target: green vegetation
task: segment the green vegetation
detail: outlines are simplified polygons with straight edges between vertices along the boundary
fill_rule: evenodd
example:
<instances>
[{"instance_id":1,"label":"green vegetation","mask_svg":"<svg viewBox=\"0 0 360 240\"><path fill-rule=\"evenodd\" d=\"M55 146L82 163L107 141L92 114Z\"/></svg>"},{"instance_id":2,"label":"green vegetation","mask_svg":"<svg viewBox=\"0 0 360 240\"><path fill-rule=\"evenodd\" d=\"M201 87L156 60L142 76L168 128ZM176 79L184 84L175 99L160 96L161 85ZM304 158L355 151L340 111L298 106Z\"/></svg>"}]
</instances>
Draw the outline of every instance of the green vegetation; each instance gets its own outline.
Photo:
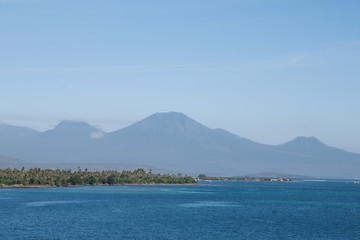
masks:
<instances>
[{"instance_id":1,"label":"green vegetation","mask_svg":"<svg viewBox=\"0 0 360 240\"><path fill-rule=\"evenodd\" d=\"M73 172L70 170L62 170L58 169L54 170L48 169L33 168L29 170L25 170L24 167L20 170L16 169L0 169L0 187L29 187L54 186L58 187L67 186L94 185L137 184L192 184L196 182L192 177L187 176L183 177L181 174L175 175L165 174L161 175L152 173L151 170L148 172L141 168L133 171L125 171L119 172L115 170L113 171L100 171L92 172L85 169L83 172L78 166L78 171Z\"/></svg>"},{"instance_id":2,"label":"green vegetation","mask_svg":"<svg viewBox=\"0 0 360 240\"><path fill-rule=\"evenodd\" d=\"M236 177L238 178L232 177L208 177L204 174L200 174L198 177L199 180L212 181L257 181L268 182L272 181L283 182L288 182L292 181L292 179L282 178L268 178L264 177L258 178L246 176L247 177Z\"/></svg>"}]
</instances>

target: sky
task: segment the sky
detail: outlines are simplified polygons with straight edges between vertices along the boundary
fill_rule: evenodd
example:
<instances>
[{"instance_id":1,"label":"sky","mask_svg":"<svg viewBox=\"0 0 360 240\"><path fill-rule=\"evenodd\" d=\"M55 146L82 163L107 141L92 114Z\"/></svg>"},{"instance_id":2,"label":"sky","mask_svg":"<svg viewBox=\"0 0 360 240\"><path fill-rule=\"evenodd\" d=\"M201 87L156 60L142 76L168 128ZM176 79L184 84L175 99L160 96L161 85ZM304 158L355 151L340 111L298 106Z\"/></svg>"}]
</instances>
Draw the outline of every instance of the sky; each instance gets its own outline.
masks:
<instances>
[{"instance_id":1,"label":"sky","mask_svg":"<svg viewBox=\"0 0 360 240\"><path fill-rule=\"evenodd\" d=\"M156 112L180 111L210 128L222 128L243 137L263 143L277 145L299 136L314 136L326 144L360 154L360 1L304 0L151 0L0 0L0 123L26 126L43 131L53 127L62 120L86 121L108 132L122 128L138 121Z\"/></svg>"}]
</instances>

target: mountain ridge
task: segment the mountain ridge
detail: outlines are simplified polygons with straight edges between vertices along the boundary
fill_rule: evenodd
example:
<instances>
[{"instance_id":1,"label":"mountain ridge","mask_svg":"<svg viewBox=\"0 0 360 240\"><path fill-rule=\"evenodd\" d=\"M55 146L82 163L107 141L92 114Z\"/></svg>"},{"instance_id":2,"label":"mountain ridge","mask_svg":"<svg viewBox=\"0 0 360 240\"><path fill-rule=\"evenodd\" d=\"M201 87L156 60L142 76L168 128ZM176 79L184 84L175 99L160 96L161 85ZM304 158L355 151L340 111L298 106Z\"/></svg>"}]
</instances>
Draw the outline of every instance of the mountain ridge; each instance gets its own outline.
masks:
<instances>
[{"instance_id":1,"label":"mountain ridge","mask_svg":"<svg viewBox=\"0 0 360 240\"><path fill-rule=\"evenodd\" d=\"M290 172L295 175L318 176L335 176L339 177L358 176L360 167L360 154L351 153L343 150L328 146L314 137L297 137L290 141L276 146L263 144L244 138L222 129L212 129L196 121L182 113L169 112L167 113L155 113L140 121L122 129L107 133L85 122L69 121L63 121L52 129L36 134L27 140L7 141L3 135L0 147L0 155L9 156L31 162L48 163L62 162L77 163L105 163L130 164L151 166L188 173L212 173L220 175L239 175L251 172ZM5 134L0 129L0 135Z\"/></svg>"},{"instance_id":2,"label":"mountain ridge","mask_svg":"<svg viewBox=\"0 0 360 240\"><path fill-rule=\"evenodd\" d=\"M67 125L70 124L74 126L76 124L89 127L94 130L90 132L100 132L106 135L111 135L115 133L137 125L143 121L155 115L168 114L180 114L186 117L188 117L184 114L179 112L169 111L171 112L158 112L153 114L148 117L128 126L114 131L106 132L92 125L85 121L65 120L59 122L54 128L43 131L39 131L26 126L19 126L6 123L0 123L0 134L2 131L2 127L12 128L16 131L21 135L21 130L29 130L38 134L52 132L58 128L62 128ZM250 141L250 142L257 143L261 144L265 146L281 147L294 142L299 142L299 140L306 142L307 140L311 140L307 143L312 142L312 143L316 141L319 145L325 146L337 149L342 151L351 153L356 154L360 154L345 150L332 146L327 145L318 139L313 136L297 136L290 140L280 144L276 145L261 143L245 138L221 128L216 128L212 129L205 126L205 125L201 124L190 118L190 119L203 127L214 131L223 132L226 134L232 135L237 138Z\"/></svg>"}]
</instances>

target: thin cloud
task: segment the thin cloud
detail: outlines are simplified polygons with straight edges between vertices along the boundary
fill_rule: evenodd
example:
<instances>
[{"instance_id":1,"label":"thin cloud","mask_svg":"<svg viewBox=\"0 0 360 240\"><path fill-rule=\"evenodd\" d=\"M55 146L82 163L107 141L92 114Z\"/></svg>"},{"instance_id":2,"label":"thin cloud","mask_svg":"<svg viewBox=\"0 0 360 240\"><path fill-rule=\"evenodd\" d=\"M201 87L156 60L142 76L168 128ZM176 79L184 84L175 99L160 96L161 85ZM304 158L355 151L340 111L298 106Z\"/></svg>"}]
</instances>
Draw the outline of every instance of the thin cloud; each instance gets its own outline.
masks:
<instances>
[{"instance_id":1,"label":"thin cloud","mask_svg":"<svg viewBox=\"0 0 360 240\"><path fill-rule=\"evenodd\" d=\"M252 63L226 63L222 64L214 63L190 64L160 64L128 65L106 66L75 66L41 67L6 67L0 68L0 71L4 71L43 72L64 72L101 71L130 72L152 72L175 71L200 71L204 70L211 71L225 71L241 69L270 69L281 68L296 67L300 61L302 57L300 56L294 56L289 58L281 59L275 59L255 61Z\"/></svg>"},{"instance_id":2,"label":"thin cloud","mask_svg":"<svg viewBox=\"0 0 360 240\"><path fill-rule=\"evenodd\" d=\"M146 64L97 66L65 66L13 67L1 67L0 71L5 72L12 72L16 71L29 72L98 72L109 72L109 71L121 73L144 72L153 72L204 71L226 71L249 70L258 70L281 69L314 66L326 66L343 65L348 57L350 51L351 56L355 55L355 53L351 54L351 49L360 46L360 40L356 40L352 41L348 41L335 43L326 46L322 49L282 56L274 58L265 59L265 58L254 60L249 62L247 59L237 62L227 62L219 63L213 62L193 64L194 63L185 64ZM344 57L344 61L340 61L339 57L342 53L346 53ZM1 1L17 1L15 0L0 0ZM336 55L336 58L331 58L332 55Z\"/></svg>"},{"instance_id":3,"label":"thin cloud","mask_svg":"<svg viewBox=\"0 0 360 240\"><path fill-rule=\"evenodd\" d=\"M99 139L104 137L104 133L99 131L100 132L92 132L90 136L91 138L95 139Z\"/></svg>"},{"instance_id":4,"label":"thin cloud","mask_svg":"<svg viewBox=\"0 0 360 240\"><path fill-rule=\"evenodd\" d=\"M301 63L304 58L304 55L295 55L293 56L280 58L276 59L272 59L260 61L255 61L251 63L240 64L239 63L238 68L245 70L260 70L275 69L279 69L290 68L299 67Z\"/></svg>"}]
</instances>

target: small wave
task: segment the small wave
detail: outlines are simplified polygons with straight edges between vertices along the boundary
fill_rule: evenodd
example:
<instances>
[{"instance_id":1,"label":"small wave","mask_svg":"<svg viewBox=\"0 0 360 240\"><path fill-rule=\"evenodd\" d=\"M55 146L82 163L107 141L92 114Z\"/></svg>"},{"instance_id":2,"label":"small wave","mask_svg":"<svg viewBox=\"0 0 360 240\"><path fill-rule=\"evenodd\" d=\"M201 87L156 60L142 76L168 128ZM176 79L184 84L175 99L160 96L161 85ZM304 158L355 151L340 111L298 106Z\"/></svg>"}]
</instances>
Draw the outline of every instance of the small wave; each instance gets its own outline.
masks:
<instances>
[{"instance_id":1,"label":"small wave","mask_svg":"<svg viewBox=\"0 0 360 240\"><path fill-rule=\"evenodd\" d=\"M241 205L238 205L231 202L227 202L213 201L200 201L198 202L193 203L181 204L180 206L188 208L209 207L241 207Z\"/></svg>"},{"instance_id":2,"label":"small wave","mask_svg":"<svg viewBox=\"0 0 360 240\"><path fill-rule=\"evenodd\" d=\"M113 209L115 210L111 210L111 212L116 213L124 213L124 210L118 209Z\"/></svg>"},{"instance_id":3,"label":"small wave","mask_svg":"<svg viewBox=\"0 0 360 240\"><path fill-rule=\"evenodd\" d=\"M160 192L172 194L209 194L213 192L196 191L186 190L169 189L163 189L159 190Z\"/></svg>"},{"instance_id":4,"label":"small wave","mask_svg":"<svg viewBox=\"0 0 360 240\"><path fill-rule=\"evenodd\" d=\"M180 194L201 194L205 192L193 191L181 190L179 191L172 191L173 193Z\"/></svg>"},{"instance_id":5,"label":"small wave","mask_svg":"<svg viewBox=\"0 0 360 240\"><path fill-rule=\"evenodd\" d=\"M64 204L68 204L81 203L84 201L80 201L72 200L70 201L46 201L32 202L26 203L26 206L31 207L39 207L53 205Z\"/></svg>"}]
</instances>

